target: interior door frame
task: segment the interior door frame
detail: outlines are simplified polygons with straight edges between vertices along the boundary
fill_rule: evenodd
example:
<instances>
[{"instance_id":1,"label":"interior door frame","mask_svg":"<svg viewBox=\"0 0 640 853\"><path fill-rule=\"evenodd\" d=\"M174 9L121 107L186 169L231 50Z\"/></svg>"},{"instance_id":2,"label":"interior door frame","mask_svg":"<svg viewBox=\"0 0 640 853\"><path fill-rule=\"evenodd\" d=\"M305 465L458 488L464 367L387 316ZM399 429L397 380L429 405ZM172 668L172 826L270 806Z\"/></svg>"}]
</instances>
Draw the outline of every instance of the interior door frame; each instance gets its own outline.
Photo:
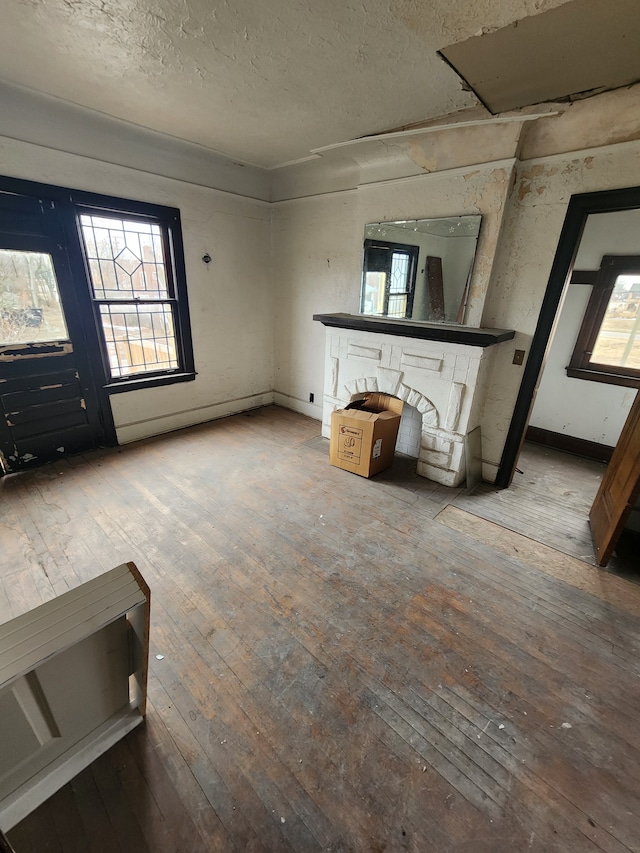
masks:
<instances>
[{"instance_id":1,"label":"interior door frame","mask_svg":"<svg viewBox=\"0 0 640 853\"><path fill-rule=\"evenodd\" d=\"M614 212L640 208L640 186L572 195L570 200L562 229L528 357L496 477L495 484L498 488L508 488L512 481L535 399L536 393L569 281L587 218L590 214Z\"/></svg>"}]
</instances>

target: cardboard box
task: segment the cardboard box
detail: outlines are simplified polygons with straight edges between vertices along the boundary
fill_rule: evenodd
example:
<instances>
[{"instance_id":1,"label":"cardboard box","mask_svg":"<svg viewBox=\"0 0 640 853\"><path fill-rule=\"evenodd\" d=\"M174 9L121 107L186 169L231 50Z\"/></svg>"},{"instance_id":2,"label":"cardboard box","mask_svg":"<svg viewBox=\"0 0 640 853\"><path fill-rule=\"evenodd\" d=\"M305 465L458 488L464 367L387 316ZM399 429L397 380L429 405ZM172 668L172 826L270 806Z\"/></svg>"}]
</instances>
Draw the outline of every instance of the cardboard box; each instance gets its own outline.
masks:
<instances>
[{"instance_id":1,"label":"cardboard box","mask_svg":"<svg viewBox=\"0 0 640 853\"><path fill-rule=\"evenodd\" d=\"M351 402L347 408L334 411L331 417L330 464L365 477L369 477L389 467L393 460L403 406L403 402L393 396L377 393L368 393Z\"/></svg>"}]
</instances>

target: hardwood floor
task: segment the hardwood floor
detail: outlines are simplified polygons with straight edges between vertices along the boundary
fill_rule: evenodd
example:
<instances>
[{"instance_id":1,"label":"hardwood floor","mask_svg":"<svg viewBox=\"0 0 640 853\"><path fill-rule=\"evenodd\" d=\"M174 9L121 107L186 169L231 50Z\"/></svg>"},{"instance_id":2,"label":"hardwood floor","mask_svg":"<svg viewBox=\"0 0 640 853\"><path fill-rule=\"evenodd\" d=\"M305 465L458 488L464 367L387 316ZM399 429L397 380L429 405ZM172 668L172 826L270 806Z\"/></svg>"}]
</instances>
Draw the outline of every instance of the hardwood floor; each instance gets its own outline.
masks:
<instances>
[{"instance_id":1,"label":"hardwood floor","mask_svg":"<svg viewBox=\"0 0 640 853\"><path fill-rule=\"evenodd\" d=\"M270 407L115 450L87 454L0 481L2 532L0 619L12 617L126 560L135 561L153 591L148 720L8 834L16 852L71 851L204 853L208 851L536 851L640 851L639 586L471 512L461 493L415 478L404 461L370 481L328 466L328 443L318 437L319 423L282 409Z\"/></svg>"},{"instance_id":2,"label":"hardwood floor","mask_svg":"<svg viewBox=\"0 0 640 853\"><path fill-rule=\"evenodd\" d=\"M527 442L523 447L512 485L508 490L500 490L489 484L483 484L471 495L462 494L454 499L455 506L543 544L595 566L596 562L589 523L589 513L607 464ZM607 567L608 571L624 572L630 578L636 578L640 567L640 550L637 536L625 533Z\"/></svg>"}]
</instances>

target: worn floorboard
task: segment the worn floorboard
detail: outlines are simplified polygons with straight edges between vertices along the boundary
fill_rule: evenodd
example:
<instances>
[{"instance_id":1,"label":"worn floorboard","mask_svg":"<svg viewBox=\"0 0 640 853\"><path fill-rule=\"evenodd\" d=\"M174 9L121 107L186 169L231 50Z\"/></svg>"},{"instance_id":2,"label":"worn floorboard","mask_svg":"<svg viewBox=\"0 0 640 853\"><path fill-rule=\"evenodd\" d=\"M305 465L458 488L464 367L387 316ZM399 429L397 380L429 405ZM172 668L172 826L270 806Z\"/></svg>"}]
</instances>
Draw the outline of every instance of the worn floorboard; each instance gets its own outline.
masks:
<instances>
[{"instance_id":1,"label":"worn floorboard","mask_svg":"<svg viewBox=\"0 0 640 853\"><path fill-rule=\"evenodd\" d=\"M572 493L552 498L565 511L568 547L551 511L534 518L536 499L525 496L519 509L502 501L485 512L485 501L416 478L406 459L369 481L330 466L318 423L282 409L271 407L118 449L86 454L0 481L3 554L0 616L6 620L128 559L136 562L153 591L148 720L9 833L16 851L139 851L193 853L212 851L540 851L640 851L640 690L640 586L568 555L580 541L582 499Z\"/></svg>"},{"instance_id":2,"label":"worn floorboard","mask_svg":"<svg viewBox=\"0 0 640 853\"><path fill-rule=\"evenodd\" d=\"M564 553L528 537L449 504L437 516L438 522L490 545L506 554L515 556L521 561L538 569L555 576L606 601L610 601L616 607L640 616L639 602L635 596L629 596L629 580L640 584L640 552L635 551L635 560L615 560L619 566L624 565L624 570L617 571L607 566L607 571L586 572L584 561Z\"/></svg>"},{"instance_id":3,"label":"worn floorboard","mask_svg":"<svg viewBox=\"0 0 640 853\"><path fill-rule=\"evenodd\" d=\"M453 500L455 506L554 549L596 566L588 516L607 464L526 442L518 460L518 469L509 490L499 490L489 484L482 484L470 495L462 493ZM623 537L607 568L613 571L637 568L640 563L640 555L632 553L639 550L636 537Z\"/></svg>"}]
</instances>

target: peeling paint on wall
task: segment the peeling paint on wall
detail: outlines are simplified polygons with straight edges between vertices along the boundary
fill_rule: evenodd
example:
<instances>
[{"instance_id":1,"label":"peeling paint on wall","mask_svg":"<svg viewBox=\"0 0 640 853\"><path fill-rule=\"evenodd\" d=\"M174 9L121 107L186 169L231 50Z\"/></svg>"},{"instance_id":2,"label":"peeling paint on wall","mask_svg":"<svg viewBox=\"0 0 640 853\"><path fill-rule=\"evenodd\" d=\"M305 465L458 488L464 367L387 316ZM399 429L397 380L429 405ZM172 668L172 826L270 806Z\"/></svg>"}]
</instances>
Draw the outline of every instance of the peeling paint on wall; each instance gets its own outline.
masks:
<instances>
[{"instance_id":1,"label":"peeling paint on wall","mask_svg":"<svg viewBox=\"0 0 640 853\"><path fill-rule=\"evenodd\" d=\"M483 124L461 127L450 126L445 129L409 138L406 142L401 143L401 147L406 150L406 154L412 161L426 172L434 172L515 158L524 122L514 121L509 123Z\"/></svg>"},{"instance_id":2,"label":"peeling paint on wall","mask_svg":"<svg viewBox=\"0 0 640 853\"><path fill-rule=\"evenodd\" d=\"M527 126L520 156L525 160L633 141L640 138L640 126L638 122L638 99L640 95L640 83L636 85L599 95L589 99L572 103L561 115L533 122Z\"/></svg>"},{"instance_id":3,"label":"peeling paint on wall","mask_svg":"<svg viewBox=\"0 0 640 853\"><path fill-rule=\"evenodd\" d=\"M536 164L521 171L518 178L517 195L518 201L522 202L529 193L535 192L540 195L545 191L547 185L545 181L558 173L558 168L554 167L549 167L542 164Z\"/></svg>"}]
</instances>

